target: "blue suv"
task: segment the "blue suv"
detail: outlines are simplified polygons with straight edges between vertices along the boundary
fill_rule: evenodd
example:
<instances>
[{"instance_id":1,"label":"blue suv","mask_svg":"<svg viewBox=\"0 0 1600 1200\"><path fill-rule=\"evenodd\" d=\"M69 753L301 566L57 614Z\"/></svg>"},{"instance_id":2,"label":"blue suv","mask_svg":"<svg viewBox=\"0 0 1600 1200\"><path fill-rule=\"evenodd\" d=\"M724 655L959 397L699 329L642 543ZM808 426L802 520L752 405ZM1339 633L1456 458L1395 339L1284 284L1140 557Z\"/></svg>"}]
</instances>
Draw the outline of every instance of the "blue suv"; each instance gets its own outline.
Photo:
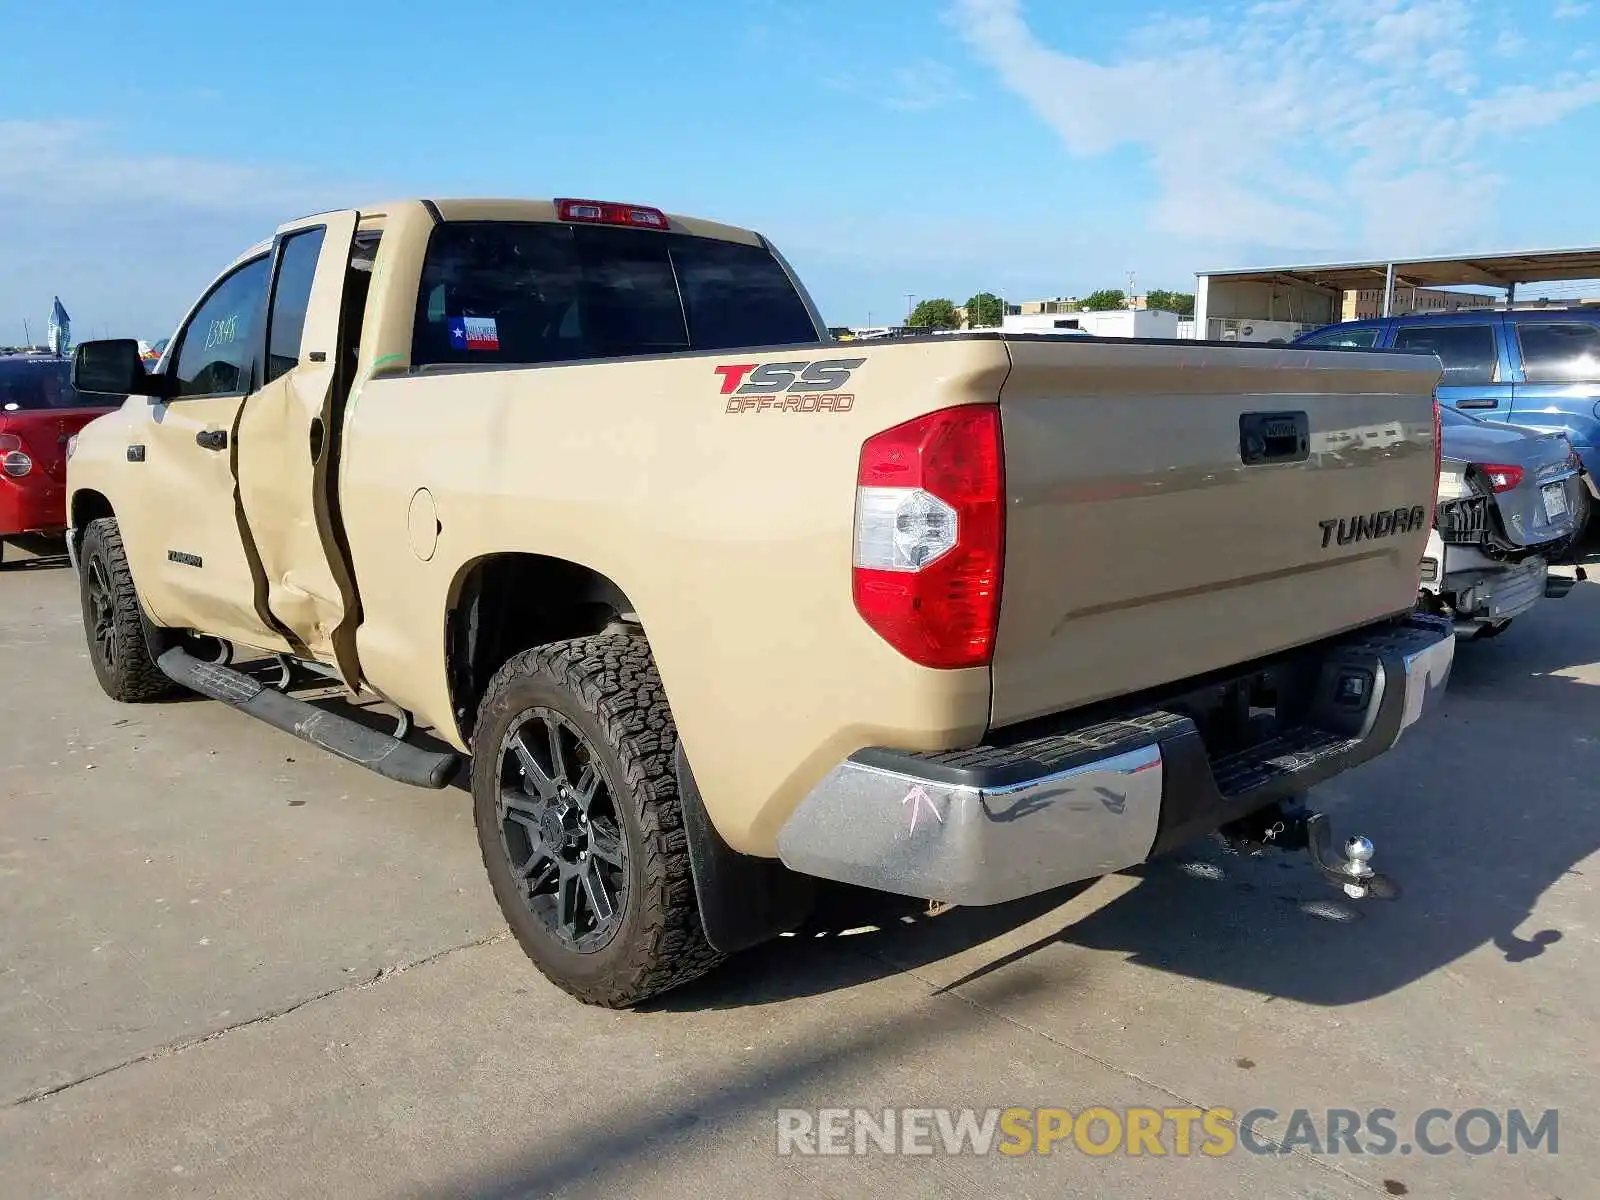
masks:
<instances>
[{"instance_id":1,"label":"blue suv","mask_svg":"<svg viewBox=\"0 0 1600 1200\"><path fill-rule=\"evenodd\" d=\"M1583 460L1591 491L1600 500L1594 480L1600 473L1600 310L1543 308L1506 310L1484 309L1352 321L1326 327L1297 337L1294 344L1412 350L1437 354L1444 371L1437 393L1440 402L1480 418L1546 432L1563 432Z\"/></svg>"}]
</instances>

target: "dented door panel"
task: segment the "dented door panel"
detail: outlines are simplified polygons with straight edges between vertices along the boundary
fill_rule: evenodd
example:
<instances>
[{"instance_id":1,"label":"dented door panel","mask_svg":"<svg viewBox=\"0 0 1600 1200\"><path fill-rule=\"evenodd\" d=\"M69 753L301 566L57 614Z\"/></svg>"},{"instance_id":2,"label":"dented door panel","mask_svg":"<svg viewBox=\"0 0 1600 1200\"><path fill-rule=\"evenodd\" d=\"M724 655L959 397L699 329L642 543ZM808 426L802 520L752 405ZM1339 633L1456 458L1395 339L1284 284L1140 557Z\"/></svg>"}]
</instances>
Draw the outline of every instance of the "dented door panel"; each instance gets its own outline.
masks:
<instances>
[{"instance_id":1,"label":"dented door panel","mask_svg":"<svg viewBox=\"0 0 1600 1200\"><path fill-rule=\"evenodd\" d=\"M280 229L275 254L275 285L267 335L266 384L246 400L239 419L235 460L240 511L260 567L263 604L271 620L299 652L337 667L348 683L357 676L347 624L355 608L354 589L339 552L330 487L332 448L329 431L335 418L341 306L358 214L349 209Z\"/></svg>"}]
</instances>

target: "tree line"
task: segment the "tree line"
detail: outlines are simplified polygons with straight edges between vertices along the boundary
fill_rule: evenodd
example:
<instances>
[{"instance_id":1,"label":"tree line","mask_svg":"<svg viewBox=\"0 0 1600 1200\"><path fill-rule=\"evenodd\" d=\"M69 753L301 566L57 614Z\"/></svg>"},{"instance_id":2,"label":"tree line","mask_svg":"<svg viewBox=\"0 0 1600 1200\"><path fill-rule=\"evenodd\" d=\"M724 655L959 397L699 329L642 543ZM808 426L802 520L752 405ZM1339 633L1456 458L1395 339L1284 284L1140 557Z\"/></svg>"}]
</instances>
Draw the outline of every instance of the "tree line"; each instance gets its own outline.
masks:
<instances>
[{"instance_id":1,"label":"tree line","mask_svg":"<svg viewBox=\"0 0 1600 1200\"><path fill-rule=\"evenodd\" d=\"M929 298L918 302L908 318L907 325L914 328L955 329L961 327L961 317L955 304L949 298ZM969 329L1000 326L1006 311L1006 301L993 293L985 291L971 296L965 306ZM1194 294L1152 288L1146 295L1147 309L1172 312L1182 317L1193 316ZM1122 289L1108 288L1094 291L1079 300L1077 305L1078 311L1101 311L1125 308L1128 298Z\"/></svg>"}]
</instances>

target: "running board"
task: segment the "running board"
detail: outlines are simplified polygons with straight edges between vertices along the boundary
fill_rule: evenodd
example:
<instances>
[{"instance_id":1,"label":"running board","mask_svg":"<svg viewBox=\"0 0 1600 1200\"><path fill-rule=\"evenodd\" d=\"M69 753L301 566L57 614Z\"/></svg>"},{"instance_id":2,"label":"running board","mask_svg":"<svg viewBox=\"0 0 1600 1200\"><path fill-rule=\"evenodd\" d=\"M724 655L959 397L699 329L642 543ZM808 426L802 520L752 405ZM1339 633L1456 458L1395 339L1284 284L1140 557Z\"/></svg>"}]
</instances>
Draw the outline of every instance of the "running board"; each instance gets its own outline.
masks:
<instances>
[{"instance_id":1,"label":"running board","mask_svg":"<svg viewBox=\"0 0 1600 1200\"><path fill-rule=\"evenodd\" d=\"M197 659L176 646L159 655L158 666L173 681L200 694L225 703L338 756L400 782L426 788L441 789L452 781L459 765L459 756L452 752L432 752L407 743L267 686L239 671Z\"/></svg>"}]
</instances>

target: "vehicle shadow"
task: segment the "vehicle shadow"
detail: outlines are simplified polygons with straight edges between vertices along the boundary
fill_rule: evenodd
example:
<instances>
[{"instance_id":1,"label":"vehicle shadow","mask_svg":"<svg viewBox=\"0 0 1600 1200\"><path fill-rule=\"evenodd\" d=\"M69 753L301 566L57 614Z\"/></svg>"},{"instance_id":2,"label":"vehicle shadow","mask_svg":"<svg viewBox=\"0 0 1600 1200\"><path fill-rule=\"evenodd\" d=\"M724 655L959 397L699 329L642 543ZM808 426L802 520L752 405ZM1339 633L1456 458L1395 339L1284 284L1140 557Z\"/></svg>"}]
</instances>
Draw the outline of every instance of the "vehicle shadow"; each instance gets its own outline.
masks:
<instances>
[{"instance_id":1,"label":"vehicle shadow","mask_svg":"<svg viewBox=\"0 0 1600 1200\"><path fill-rule=\"evenodd\" d=\"M0 572L18 572L38 570L54 570L70 567L70 560L66 551L65 543L62 539L31 536L20 536L6 539L5 545L0 550Z\"/></svg>"}]
</instances>

